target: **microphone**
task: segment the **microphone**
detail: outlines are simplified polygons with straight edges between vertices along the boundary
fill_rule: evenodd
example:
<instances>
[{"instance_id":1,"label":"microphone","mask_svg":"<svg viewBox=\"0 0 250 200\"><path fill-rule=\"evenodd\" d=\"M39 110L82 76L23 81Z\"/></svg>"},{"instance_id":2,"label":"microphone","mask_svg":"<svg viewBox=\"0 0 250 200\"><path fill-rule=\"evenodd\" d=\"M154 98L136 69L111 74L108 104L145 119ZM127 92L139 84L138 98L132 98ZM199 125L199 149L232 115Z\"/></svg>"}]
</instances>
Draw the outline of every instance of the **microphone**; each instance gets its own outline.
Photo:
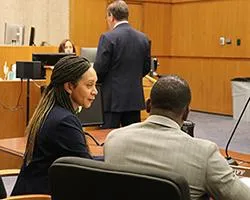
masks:
<instances>
[{"instance_id":1,"label":"microphone","mask_svg":"<svg viewBox=\"0 0 250 200\"><path fill-rule=\"evenodd\" d=\"M153 73L152 71L152 77L155 77L160 78L161 77L158 73L154 71Z\"/></svg>"},{"instance_id":2,"label":"microphone","mask_svg":"<svg viewBox=\"0 0 250 200\"><path fill-rule=\"evenodd\" d=\"M229 156L228 152L228 148L232 138L234 136L236 129L238 126L242 117L243 117L243 115L249 103L250 99L250 97L249 97L241 113L239 118L238 119L234 128L228 141L226 147L225 151L226 155L226 157L225 157L229 165L238 165L238 163L233 159Z\"/></svg>"},{"instance_id":3,"label":"microphone","mask_svg":"<svg viewBox=\"0 0 250 200\"><path fill-rule=\"evenodd\" d=\"M151 58L151 68L149 74L151 77L155 77L159 78L161 76L156 73L157 68L159 65L158 59L155 57L153 58Z\"/></svg>"}]
</instances>

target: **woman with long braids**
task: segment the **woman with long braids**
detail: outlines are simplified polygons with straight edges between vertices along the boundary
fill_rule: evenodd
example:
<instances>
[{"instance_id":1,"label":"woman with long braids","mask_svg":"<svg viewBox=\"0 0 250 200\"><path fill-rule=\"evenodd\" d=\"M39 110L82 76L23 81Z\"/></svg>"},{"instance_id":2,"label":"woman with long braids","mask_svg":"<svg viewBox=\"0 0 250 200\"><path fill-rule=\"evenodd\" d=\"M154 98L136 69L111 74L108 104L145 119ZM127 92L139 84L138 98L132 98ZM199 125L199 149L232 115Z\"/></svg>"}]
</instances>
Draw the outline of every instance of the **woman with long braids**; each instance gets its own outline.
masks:
<instances>
[{"instance_id":1,"label":"woman with long braids","mask_svg":"<svg viewBox=\"0 0 250 200\"><path fill-rule=\"evenodd\" d=\"M51 164L58 158L64 156L77 156L92 159L87 145L85 136L80 121L75 114L79 106L86 108L90 107L97 94L96 86L97 77L95 71L88 61L84 58L76 56L66 56L58 61L54 67L51 77L51 81L50 83L43 93L42 97L26 129L26 133L28 138L22 167L11 195L30 194L50 194L48 183L48 170Z\"/></svg>"}]
</instances>

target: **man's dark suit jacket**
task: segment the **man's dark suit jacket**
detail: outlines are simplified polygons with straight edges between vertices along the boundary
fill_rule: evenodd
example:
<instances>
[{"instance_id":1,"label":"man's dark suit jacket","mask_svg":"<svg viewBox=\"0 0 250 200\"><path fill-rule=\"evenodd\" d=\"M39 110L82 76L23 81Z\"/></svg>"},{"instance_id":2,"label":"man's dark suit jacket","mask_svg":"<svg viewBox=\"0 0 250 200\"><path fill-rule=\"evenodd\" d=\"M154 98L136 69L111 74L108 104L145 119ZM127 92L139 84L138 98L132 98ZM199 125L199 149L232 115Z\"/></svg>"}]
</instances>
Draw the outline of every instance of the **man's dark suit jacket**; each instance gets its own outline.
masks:
<instances>
[{"instance_id":1,"label":"man's dark suit jacket","mask_svg":"<svg viewBox=\"0 0 250 200\"><path fill-rule=\"evenodd\" d=\"M99 42L96 59L94 65L98 78L98 82L102 83L102 92L105 112L115 112L138 111L145 108L145 103L142 83L142 79L150 70L150 50L149 41L145 34L134 29L127 23L122 23L116 27L110 32L101 35Z\"/></svg>"},{"instance_id":2,"label":"man's dark suit jacket","mask_svg":"<svg viewBox=\"0 0 250 200\"><path fill-rule=\"evenodd\" d=\"M80 157L91 158L91 157L86 146L86 141L83 135L81 123L77 117L69 111L59 106L55 106L51 111L48 116L37 137L34 148L33 155L31 162L28 166L23 165L11 195L30 194L50 194L49 184L48 179L48 170L50 166L57 158L65 156L76 156Z\"/></svg>"}]
</instances>

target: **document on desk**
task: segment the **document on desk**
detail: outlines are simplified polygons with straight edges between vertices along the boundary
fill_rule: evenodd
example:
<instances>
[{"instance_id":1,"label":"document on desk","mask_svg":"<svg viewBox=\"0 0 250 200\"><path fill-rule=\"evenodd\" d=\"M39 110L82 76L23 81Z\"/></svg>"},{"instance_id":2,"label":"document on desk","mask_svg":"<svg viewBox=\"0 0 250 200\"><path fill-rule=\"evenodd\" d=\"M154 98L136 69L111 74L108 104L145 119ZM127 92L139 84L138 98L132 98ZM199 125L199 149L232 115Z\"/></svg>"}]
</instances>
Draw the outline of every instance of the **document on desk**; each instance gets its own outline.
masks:
<instances>
[{"instance_id":1,"label":"document on desk","mask_svg":"<svg viewBox=\"0 0 250 200\"><path fill-rule=\"evenodd\" d=\"M241 177L240 180L244 183L249 187L250 187L250 178L248 177Z\"/></svg>"},{"instance_id":2,"label":"document on desk","mask_svg":"<svg viewBox=\"0 0 250 200\"><path fill-rule=\"evenodd\" d=\"M233 169L236 175L240 177L246 177L250 178L250 169L249 167L241 166L230 165Z\"/></svg>"},{"instance_id":3,"label":"document on desk","mask_svg":"<svg viewBox=\"0 0 250 200\"><path fill-rule=\"evenodd\" d=\"M233 169L235 174L240 177L240 180L244 183L249 187L250 187L250 169L249 167L239 166L231 165L231 166Z\"/></svg>"}]
</instances>

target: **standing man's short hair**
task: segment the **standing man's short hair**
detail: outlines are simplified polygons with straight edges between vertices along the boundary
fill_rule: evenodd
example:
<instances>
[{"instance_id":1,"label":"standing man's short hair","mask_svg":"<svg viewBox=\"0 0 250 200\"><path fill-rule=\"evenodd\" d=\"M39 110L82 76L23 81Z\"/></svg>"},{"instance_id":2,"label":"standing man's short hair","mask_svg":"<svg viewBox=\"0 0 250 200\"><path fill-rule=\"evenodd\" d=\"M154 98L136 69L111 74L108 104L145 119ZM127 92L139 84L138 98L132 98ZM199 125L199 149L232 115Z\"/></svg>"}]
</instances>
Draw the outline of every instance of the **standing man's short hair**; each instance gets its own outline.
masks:
<instances>
[{"instance_id":1,"label":"standing man's short hair","mask_svg":"<svg viewBox=\"0 0 250 200\"><path fill-rule=\"evenodd\" d=\"M108 6L107 11L109 16L112 15L116 20L120 21L124 20L128 20L129 12L128 6L125 1L119 0L117 1L115 1Z\"/></svg>"}]
</instances>

